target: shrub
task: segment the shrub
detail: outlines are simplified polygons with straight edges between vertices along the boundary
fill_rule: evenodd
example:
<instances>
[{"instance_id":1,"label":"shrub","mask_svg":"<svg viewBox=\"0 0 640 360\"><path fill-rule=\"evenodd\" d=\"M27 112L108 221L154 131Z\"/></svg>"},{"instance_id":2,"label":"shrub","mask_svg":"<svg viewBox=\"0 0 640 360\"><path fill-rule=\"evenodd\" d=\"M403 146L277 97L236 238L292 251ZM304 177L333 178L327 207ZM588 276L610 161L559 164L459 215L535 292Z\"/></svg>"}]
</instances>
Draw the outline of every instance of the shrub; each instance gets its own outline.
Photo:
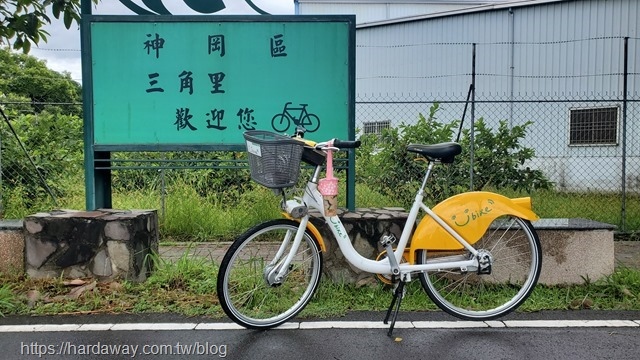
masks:
<instances>
[{"instance_id":1,"label":"shrub","mask_svg":"<svg viewBox=\"0 0 640 360\"><path fill-rule=\"evenodd\" d=\"M406 207L412 203L416 191L422 180L426 167L424 161L416 161L416 155L405 150L410 143L430 144L451 141L459 123L455 121L448 124L438 122L436 116L439 106L436 102L431 108L427 117L420 114L416 123L411 125L402 124L396 128L384 129L381 135L369 134L361 136L362 146L357 152L356 170L359 182L363 182L373 189L387 196L399 199ZM495 132L482 119L478 119L475 126L473 173L474 177L473 190L479 190L487 188L505 188L528 191L535 189L548 189L552 185L539 170L533 170L523 165L535 156L534 149L523 147L520 143L530 123L508 128L506 121L501 121ZM470 130L465 129L460 140L463 150L454 164L438 167L425 190L427 198L437 202L470 188L471 151L470 146Z\"/></svg>"},{"instance_id":2,"label":"shrub","mask_svg":"<svg viewBox=\"0 0 640 360\"><path fill-rule=\"evenodd\" d=\"M59 181L65 173L81 173L83 161L83 151L82 121L78 116L55 113L51 113L46 110L38 114L30 114L15 116L11 119L11 129L8 125L0 127L0 136L2 140L2 179L4 191L3 197L13 189L23 189L24 205L30 207L39 199L48 198L46 187L42 179L46 179L46 184L57 198L64 195L64 188ZM36 165L35 169L29 158Z\"/></svg>"}]
</instances>

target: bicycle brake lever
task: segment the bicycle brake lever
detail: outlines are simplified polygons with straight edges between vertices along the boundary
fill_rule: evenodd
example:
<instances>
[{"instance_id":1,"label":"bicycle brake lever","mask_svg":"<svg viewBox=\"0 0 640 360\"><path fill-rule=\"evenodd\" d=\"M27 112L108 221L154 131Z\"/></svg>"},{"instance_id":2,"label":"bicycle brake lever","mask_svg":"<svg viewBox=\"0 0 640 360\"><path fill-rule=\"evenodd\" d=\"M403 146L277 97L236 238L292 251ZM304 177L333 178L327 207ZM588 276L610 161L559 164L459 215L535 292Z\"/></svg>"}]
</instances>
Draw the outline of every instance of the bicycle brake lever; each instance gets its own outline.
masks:
<instances>
[{"instance_id":1,"label":"bicycle brake lever","mask_svg":"<svg viewBox=\"0 0 640 360\"><path fill-rule=\"evenodd\" d=\"M320 143L315 146L315 147L317 150L330 151L340 151L340 148L335 147L331 146L327 146L328 143L326 142L322 143Z\"/></svg>"}]
</instances>

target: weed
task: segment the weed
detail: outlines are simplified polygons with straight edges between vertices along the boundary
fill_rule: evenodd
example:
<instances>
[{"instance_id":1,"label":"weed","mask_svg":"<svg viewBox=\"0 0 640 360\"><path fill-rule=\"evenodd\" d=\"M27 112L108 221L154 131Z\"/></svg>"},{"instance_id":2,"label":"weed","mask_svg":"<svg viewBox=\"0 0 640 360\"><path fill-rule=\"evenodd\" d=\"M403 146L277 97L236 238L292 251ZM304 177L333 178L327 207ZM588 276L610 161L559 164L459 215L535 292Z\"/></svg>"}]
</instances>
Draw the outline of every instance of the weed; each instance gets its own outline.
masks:
<instances>
[{"instance_id":1,"label":"weed","mask_svg":"<svg viewBox=\"0 0 640 360\"><path fill-rule=\"evenodd\" d=\"M15 295L14 295L11 287L9 284L5 284L0 287L0 316L4 316L5 313L9 313L13 311L15 307L14 303L15 299Z\"/></svg>"},{"instance_id":2,"label":"weed","mask_svg":"<svg viewBox=\"0 0 640 360\"><path fill-rule=\"evenodd\" d=\"M66 296L70 290L63 279L39 279L8 277L0 274L0 281L5 284L0 287L0 313L4 315L18 314L47 315L66 313L177 313L189 316L205 316L217 318L224 316L215 293L215 285L218 268L217 264L205 257L192 257L187 250L184 256L173 262L163 259L155 259L158 268L144 283L120 282L98 283L96 287L76 298ZM580 285L550 286L538 285L529 298L518 310L525 312L547 310L585 309L604 310L640 310L640 271L622 267L603 279ZM324 278L313 299L300 316L321 318L341 316L351 311L385 311L392 298L392 287L378 283L359 286L343 283L336 283ZM438 309L424 293L419 281L412 281L406 288L406 295L402 304L402 311L434 311ZM34 299L29 293L39 294Z\"/></svg>"}]
</instances>

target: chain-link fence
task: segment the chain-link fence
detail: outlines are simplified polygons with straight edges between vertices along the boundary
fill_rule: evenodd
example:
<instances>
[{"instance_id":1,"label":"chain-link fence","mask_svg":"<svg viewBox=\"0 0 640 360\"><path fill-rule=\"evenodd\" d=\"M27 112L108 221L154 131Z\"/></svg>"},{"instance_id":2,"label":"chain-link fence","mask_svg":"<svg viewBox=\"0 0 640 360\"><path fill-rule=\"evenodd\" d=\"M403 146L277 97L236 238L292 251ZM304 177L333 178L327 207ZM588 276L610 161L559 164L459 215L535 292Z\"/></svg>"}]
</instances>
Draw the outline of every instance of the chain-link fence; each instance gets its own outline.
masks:
<instances>
[{"instance_id":1,"label":"chain-link fence","mask_svg":"<svg viewBox=\"0 0 640 360\"><path fill-rule=\"evenodd\" d=\"M637 141L640 129L640 97L633 85L638 84L637 58L639 38L610 37L538 43L457 43L413 44L407 48L435 47L444 54L468 54L468 67L453 68L437 64L433 66L450 72L432 73L428 70L415 70L400 77L378 75L380 82L388 81L389 88L394 88L399 80L406 80L414 89L416 80L424 82L424 88L433 91L421 93L357 93L356 124L362 134L372 133L383 134L386 128L397 129L420 123L418 114L428 117L434 103L440 105L435 116L437 122L448 124L464 119L463 130L474 128L469 145L469 177L466 189L481 190L486 183L474 183L474 175L487 170L478 167L488 162L473 163L473 158L483 156L483 133L475 125L487 125L496 132L502 123L511 128L522 126L527 130L517 139L520 145L533 151L535 155L521 161L518 167L539 170L551 184L551 191L529 191L534 200L534 209L546 217L585 217L616 224L625 231L637 230L639 203L640 150ZM540 57L539 66L526 66L516 62L497 71L493 59L503 52L498 48L510 48L509 52ZM588 62L595 72L579 73L558 54L564 54L579 62ZM597 58L580 59L577 54L591 53L583 48L607 50ZM522 179L512 178L502 184L515 183ZM493 142L494 157L500 142ZM450 138L455 140L456 126ZM467 86L460 86L463 80L467 80ZM421 173L414 173L414 177L420 178ZM380 56L390 55L381 51ZM371 45L374 50L381 46ZM457 85L458 91L451 92Z\"/></svg>"},{"instance_id":2,"label":"chain-link fence","mask_svg":"<svg viewBox=\"0 0 640 360\"><path fill-rule=\"evenodd\" d=\"M632 85L637 83L636 57L620 52L619 60L595 74L546 74L543 69L530 69L527 74L515 75L517 82L532 81L555 84L550 92L521 93L497 92L489 86L494 82L504 82L505 74L490 73L479 67L472 72L462 71L456 73L468 79L468 85L455 94L412 93L408 94L373 94L362 92L356 93L356 126L361 134L380 134L389 127L402 133L402 126L419 125L419 113L427 117L436 102L439 107L432 120L444 124L451 124L464 118L463 128L467 133L468 156L480 158L484 139L478 126L484 126L497 134L502 123L510 130L524 125L527 131L518 140L520 146L535 151L534 155L518 164L518 168L539 170L551 184L549 190L542 187L503 189L495 185L501 169L492 174L492 183L473 183L481 180L483 170L471 161L463 187L489 189L533 196L534 210L544 217L574 217L589 218L615 224L622 231L636 231L640 226L640 145L637 141L640 129L640 97ZM47 103L3 98L0 103L7 118L1 119L1 180L3 217L10 218L59 207L81 209L85 207L81 103ZM185 197L180 191L193 192L204 199L203 203L190 205L197 208L207 201L232 203L240 198L249 179L241 153L116 153L112 154L114 208L157 208L163 215L170 212L174 203ZM588 87L579 93L562 91L556 83L577 78L587 80ZM356 196L356 207L381 205L367 196ZM189 185L178 190L170 185L180 179ZM364 176L356 171L356 192ZM191 214L185 213L180 221L190 222ZM454 47L471 48L470 44L450 44ZM638 39L630 39L632 49L637 48ZM143 203L131 203L133 198L144 199ZM606 84L621 85L615 91ZM388 183L389 189L396 189L397 184ZM410 174L419 180L422 174ZM486 58L478 64L488 64ZM458 131L456 122L452 134ZM475 92L468 91L473 84Z\"/></svg>"}]
</instances>

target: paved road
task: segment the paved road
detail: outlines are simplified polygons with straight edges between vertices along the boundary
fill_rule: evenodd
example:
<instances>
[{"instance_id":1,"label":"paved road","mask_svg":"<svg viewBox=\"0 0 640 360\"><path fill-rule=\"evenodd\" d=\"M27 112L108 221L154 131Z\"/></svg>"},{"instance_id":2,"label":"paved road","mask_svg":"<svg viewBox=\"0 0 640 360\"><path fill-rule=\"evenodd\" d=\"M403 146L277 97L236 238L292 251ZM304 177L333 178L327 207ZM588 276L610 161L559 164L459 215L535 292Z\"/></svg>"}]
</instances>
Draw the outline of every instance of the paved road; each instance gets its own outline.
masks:
<instances>
[{"instance_id":1,"label":"paved road","mask_svg":"<svg viewBox=\"0 0 640 360\"><path fill-rule=\"evenodd\" d=\"M255 331L240 329L228 322L213 322L209 319L186 318L174 315L47 317L10 317L0 319L0 346L6 359L122 359L135 358L182 359L186 358L273 359L462 359L605 359L638 359L640 352L640 312L577 311L573 312L543 312L532 314L514 314L493 322L460 322L441 312L415 313L401 313L394 335L402 340L388 337L386 329L379 320L384 315L379 313L355 313L341 319L315 320L288 323L283 328L266 331Z\"/></svg>"}]
</instances>

